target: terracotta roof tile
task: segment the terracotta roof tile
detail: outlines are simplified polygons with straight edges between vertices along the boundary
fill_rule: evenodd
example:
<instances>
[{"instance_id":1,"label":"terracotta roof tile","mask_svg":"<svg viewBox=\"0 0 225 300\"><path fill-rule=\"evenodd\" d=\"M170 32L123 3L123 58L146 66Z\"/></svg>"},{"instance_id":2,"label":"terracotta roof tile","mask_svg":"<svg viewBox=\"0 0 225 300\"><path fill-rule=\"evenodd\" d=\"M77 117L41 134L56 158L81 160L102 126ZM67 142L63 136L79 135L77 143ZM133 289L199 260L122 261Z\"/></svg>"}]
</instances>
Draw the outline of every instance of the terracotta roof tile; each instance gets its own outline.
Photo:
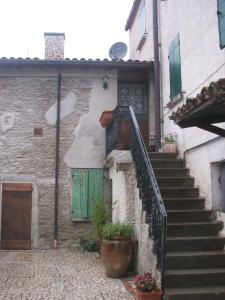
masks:
<instances>
[{"instance_id":1,"label":"terracotta roof tile","mask_svg":"<svg viewBox=\"0 0 225 300\"><path fill-rule=\"evenodd\" d=\"M184 118L188 115L190 114L206 102L213 97L214 97L214 102L221 103L225 103L225 78L222 78L215 82L211 82L209 86L207 87L203 87L201 91L196 97L187 99L185 104L184 104L175 111L172 114L169 118L175 122L177 124Z\"/></svg>"},{"instance_id":2,"label":"terracotta roof tile","mask_svg":"<svg viewBox=\"0 0 225 300\"><path fill-rule=\"evenodd\" d=\"M20 57L16 58L14 57L6 58L8 57L3 57L1 58L0 59L0 64L11 63L11 64L15 63L21 63L28 64L34 62L38 62L41 64L65 64L67 65L75 63L80 64L98 64L102 65L109 64L111 65L116 64L123 64L127 65L132 64L147 64L152 63L152 61L148 61L132 60L131 59L125 60L119 59L121 60L115 60L117 59L110 60L106 58L101 60L102 59L96 58L98 59L90 59L92 58L87 59L83 58L79 59L75 58L69 59L71 58L66 58L63 60L49 60L41 59L37 57L32 58L28 57L24 58Z\"/></svg>"}]
</instances>

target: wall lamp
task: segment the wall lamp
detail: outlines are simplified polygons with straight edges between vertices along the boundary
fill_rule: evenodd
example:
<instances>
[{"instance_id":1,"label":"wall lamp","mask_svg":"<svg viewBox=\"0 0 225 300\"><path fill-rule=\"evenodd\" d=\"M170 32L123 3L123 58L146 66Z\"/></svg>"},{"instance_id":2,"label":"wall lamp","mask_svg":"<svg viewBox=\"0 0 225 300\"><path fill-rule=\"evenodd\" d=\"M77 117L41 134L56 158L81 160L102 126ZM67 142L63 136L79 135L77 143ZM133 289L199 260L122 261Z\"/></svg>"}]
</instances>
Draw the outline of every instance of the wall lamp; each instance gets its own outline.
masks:
<instances>
[{"instance_id":1,"label":"wall lamp","mask_svg":"<svg viewBox=\"0 0 225 300\"><path fill-rule=\"evenodd\" d=\"M109 78L106 76L105 75L102 79L102 85L104 89L107 89L108 88L108 84Z\"/></svg>"}]
</instances>

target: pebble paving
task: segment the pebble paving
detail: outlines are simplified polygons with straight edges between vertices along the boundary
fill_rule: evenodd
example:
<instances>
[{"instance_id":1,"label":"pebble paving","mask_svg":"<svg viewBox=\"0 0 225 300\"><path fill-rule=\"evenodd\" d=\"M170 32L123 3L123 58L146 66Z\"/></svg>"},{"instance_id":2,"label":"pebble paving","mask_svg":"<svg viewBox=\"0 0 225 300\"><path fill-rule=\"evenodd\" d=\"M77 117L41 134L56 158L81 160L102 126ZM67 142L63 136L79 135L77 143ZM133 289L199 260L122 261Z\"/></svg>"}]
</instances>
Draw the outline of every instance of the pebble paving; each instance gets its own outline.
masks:
<instances>
[{"instance_id":1,"label":"pebble paving","mask_svg":"<svg viewBox=\"0 0 225 300\"><path fill-rule=\"evenodd\" d=\"M100 260L97 254L79 251L59 250L46 250L42 251L0 251L0 300L60 300L95 300L134 300L133 296L126 290L120 280L107 278Z\"/></svg>"}]
</instances>

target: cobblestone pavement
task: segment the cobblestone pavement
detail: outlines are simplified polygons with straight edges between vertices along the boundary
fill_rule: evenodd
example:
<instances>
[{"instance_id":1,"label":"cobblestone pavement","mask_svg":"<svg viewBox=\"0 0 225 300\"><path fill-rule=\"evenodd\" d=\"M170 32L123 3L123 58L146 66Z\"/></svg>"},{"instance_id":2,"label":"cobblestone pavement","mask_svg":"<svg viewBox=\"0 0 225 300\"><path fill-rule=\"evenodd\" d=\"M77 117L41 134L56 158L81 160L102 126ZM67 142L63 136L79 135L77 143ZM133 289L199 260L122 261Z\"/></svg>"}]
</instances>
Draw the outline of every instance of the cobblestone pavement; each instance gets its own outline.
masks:
<instances>
[{"instance_id":1,"label":"cobblestone pavement","mask_svg":"<svg viewBox=\"0 0 225 300\"><path fill-rule=\"evenodd\" d=\"M57 300L61 299L66 300L104 300L115 300L119 299L124 300L134 299L125 289L120 280L107 278L101 263L96 254L85 252L61 250L56 251L50 250L48 251L0 251L0 299L9 300L40 300L44 299L53 300Z\"/></svg>"}]
</instances>

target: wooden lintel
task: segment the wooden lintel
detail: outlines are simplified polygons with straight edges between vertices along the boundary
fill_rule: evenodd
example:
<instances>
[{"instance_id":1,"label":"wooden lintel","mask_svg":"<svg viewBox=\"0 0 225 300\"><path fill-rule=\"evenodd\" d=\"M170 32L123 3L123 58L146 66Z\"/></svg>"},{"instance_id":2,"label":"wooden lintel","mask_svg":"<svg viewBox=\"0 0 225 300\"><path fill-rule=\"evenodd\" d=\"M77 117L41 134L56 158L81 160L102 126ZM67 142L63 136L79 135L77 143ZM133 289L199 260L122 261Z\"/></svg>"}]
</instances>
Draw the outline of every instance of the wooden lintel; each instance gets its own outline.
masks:
<instances>
[{"instance_id":1,"label":"wooden lintel","mask_svg":"<svg viewBox=\"0 0 225 300\"><path fill-rule=\"evenodd\" d=\"M225 129L209 124L196 124L196 127L200 128L207 131L211 132L220 136L221 136L225 137Z\"/></svg>"},{"instance_id":2,"label":"wooden lintel","mask_svg":"<svg viewBox=\"0 0 225 300\"><path fill-rule=\"evenodd\" d=\"M32 183L22 183L13 182L9 183L3 183L3 191L13 192L26 191L32 191Z\"/></svg>"}]
</instances>

